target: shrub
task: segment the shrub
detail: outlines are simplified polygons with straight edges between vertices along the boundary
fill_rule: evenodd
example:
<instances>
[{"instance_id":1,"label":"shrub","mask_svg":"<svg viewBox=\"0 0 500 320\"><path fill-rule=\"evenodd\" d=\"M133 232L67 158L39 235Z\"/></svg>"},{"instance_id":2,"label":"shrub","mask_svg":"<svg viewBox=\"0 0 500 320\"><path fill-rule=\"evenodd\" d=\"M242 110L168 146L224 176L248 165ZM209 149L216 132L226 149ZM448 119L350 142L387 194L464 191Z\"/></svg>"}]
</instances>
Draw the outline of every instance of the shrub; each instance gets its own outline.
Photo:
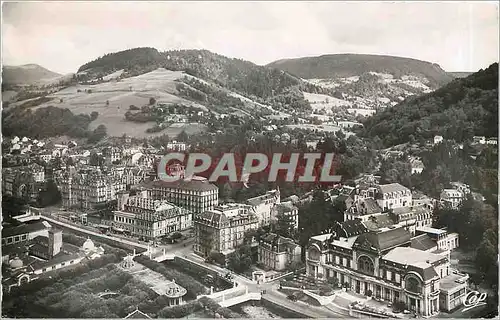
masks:
<instances>
[{"instance_id":1,"label":"shrub","mask_svg":"<svg viewBox=\"0 0 500 320\"><path fill-rule=\"evenodd\" d=\"M93 111L90 116L91 120L93 121L97 119L99 114L98 112L94 111Z\"/></svg>"},{"instance_id":2,"label":"shrub","mask_svg":"<svg viewBox=\"0 0 500 320\"><path fill-rule=\"evenodd\" d=\"M161 310L158 314L159 318L182 318L202 309L202 306L200 302L196 301L192 301L183 305L179 305L171 307L166 307Z\"/></svg>"},{"instance_id":3,"label":"shrub","mask_svg":"<svg viewBox=\"0 0 500 320\"><path fill-rule=\"evenodd\" d=\"M373 293L372 292L371 290L367 290L365 293L366 296L371 297Z\"/></svg>"}]
</instances>

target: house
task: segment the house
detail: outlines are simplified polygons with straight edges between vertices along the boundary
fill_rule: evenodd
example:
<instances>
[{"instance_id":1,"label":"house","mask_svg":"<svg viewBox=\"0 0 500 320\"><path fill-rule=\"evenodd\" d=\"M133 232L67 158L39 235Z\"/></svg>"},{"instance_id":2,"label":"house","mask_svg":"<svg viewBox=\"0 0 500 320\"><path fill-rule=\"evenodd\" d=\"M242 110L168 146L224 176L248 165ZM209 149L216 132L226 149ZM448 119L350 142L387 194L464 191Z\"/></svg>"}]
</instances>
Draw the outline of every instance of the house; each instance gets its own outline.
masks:
<instances>
[{"instance_id":1,"label":"house","mask_svg":"<svg viewBox=\"0 0 500 320\"><path fill-rule=\"evenodd\" d=\"M452 182L449 184L453 187L452 188L461 192L465 195L469 194L471 193L470 188L470 186L466 184L459 182Z\"/></svg>"},{"instance_id":2,"label":"house","mask_svg":"<svg viewBox=\"0 0 500 320\"><path fill-rule=\"evenodd\" d=\"M150 240L155 240L163 236L169 235L174 232L186 230L192 226L192 213L185 209L176 206L164 200L156 200L147 196L147 192L143 191L135 196L130 196L128 192L123 191L118 194L118 201L117 210L113 212L113 220L112 225L115 229L126 231L130 234Z\"/></svg>"},{"instance_id":3,"label":"house","mask_svg":"<svg viewBox=\"0 0 500 320\"><path fill-rule=\"evenodd\" d=\"M33 239L39 236L48 236L48 230L52 227L49 223L45 221L38 222L29 224L23 224L18 226L12 227L6 227L2 229L2 245L9 245L18 243Z\"/></svg>"},{"instance_id":4,"label":"house","mask_svg":"<svg viewBox=\"0 0 500 320\"><path fill-rule=\"evenodd\" d=\"M167 145L167 150L170 151L175 151L182 152L187 150L187 144L183 142L178 142L174 140L175 141L168 142Z\"/></svg>"},{"instance_id":5,"label":"house","mask_svg":"<svg viewBox=\"0 0 500 320\"><path fill-rule=\"evenodd\" d=\"M259 220L259 224L262 226L269 225L271 222L271 212L275 205L279 204L281 199L280 197L280 193L279 189L266 192L266 194L251 198L246 201L246 203L253 207L255 213Z\"/></svg>"},{"instance_id":6,"label":"house","mask_svg":"<svg viewBox=\"0 0 500 320\"><path fill-rule=\"evenodd\" d=\"M443 189L440 195L440 203L442 206L454 209L457 209L461 204L465 198L465 194L463 192L456 189Z\"/></svg>"},{"instance_id":7,"label":"house","mask_svg":"<svg viewBox=\"0 0 500 320\"><path fill-rule=\"evenodd\" d=\"M486 138L483 136L474 136L473 139L473 144L485 144L486 142Z\"/></svg>"},{"instance_id":8,"label":"house","mask_svg":"<svg viewBox=\"0 0 500 320\"><path fill-rule=\"evenodd\" d=\"M252 205L232 203L230 204L217 206L216 208L201 213L195 214L193 219L195 239L193 247L194 252L198 254L206 257L212 252L218 252L226 255L234 251L237 247L243 243L245 231L259 228L259 220L254 211Z\"/></svg>"},{"instance_id":9,"label":"house","mask_svg":"<svg viewBox=\"0 0 500 320\"><path fill-rule=\"evenodd\" d=\"M421 174L425 168L423 163L422 161L418 159L415 159L410 162L411 164L411 174Z\"/></svg>"},{"instance_id":10,"label":"house","mask_svg":"<svg viewBox=\"0 0 500 320\"><path fill-rule=\"evenodd\" d=\"M497 145L498 143L498 138L494 137L490 138L489 137L487 141L486 139L486 144L489 145Z\"/></svg>"},{"instance_id":11,"label":"house","mask_svg":"<svg viewBox=\"0 0 500 320\"><path fill-rule=\"evenodd\" d=\"M271 220L276 221L279 219L285 219L290 223L290 228L294 230L298 230L299 221L298 220L298 208L291 202L282 202L274 206L271 210Z\"/></svg>"},{"instance_id":12,"label":"house","mask_svg":"<svg viewBox=\"0 0 500 320\"><path fill-rule=\"evenodd\" d=\"M24 241L13 246L2 247L2 262L6 266L2 275L2 285L4 290L8 292L13 287L20 286L37 279L43 274L66 267L78 264L85 260L91 260L101 256L105 252L102 247L96 248L90 239L85 242L81 248L67 243L64 243L62 239L62 231L50 228L47 236L38 236L33 239Z\"/></svg>"},{"instance_id":13,"label":"house","mask_svg":"<svg viewBox=\"0 0 500 320\"><path fill-rule=\"evenodd\" d=\"M412 196L411 191L407 188L398 183L391 183L393 184L378 185L378 193L376 197L377 202L384 212L385 211L396 208L402 207L411 206L412 202Z\"/></svg>"},{"instance_id":14,"label":"house","mask_svg":"<svg viewBox=\"0 0 500 320\"><path fill-rule=\"evenodd\" d=\"M434 144L438 144L443 142L443 137L438 135L437 134L434 138Z\"/></svg>"},{"instance_id":15,"label":"house","mask_svg":"<svg viewBox=\"0 0 500 320\"><path fill-rule=\"evenodd\" d=\"M160 200L165 200L169 202L182 207L194 213L201 213L212 209L218 205L218 200L219 192L218 187L208 181L208 179L201 177L195 176L190 179L181 179L176 181L170 182L160 180L144 182L140 187L140 188L147 191L148 197L149 198Z\"/></svg>"},{"instance_id":16,"label":"house","mask_svg":"<svg viewBox=\"0 0 500 320\"><path fill-rule=\"evenodd\" d=\"M269 233L263 236L262 236L259 242L258 253L258 262L267 268L278 271L282 271L292 264L297 263L301 261L301 247L292 240L273 233Z\"/></svg>"}]
</instances>

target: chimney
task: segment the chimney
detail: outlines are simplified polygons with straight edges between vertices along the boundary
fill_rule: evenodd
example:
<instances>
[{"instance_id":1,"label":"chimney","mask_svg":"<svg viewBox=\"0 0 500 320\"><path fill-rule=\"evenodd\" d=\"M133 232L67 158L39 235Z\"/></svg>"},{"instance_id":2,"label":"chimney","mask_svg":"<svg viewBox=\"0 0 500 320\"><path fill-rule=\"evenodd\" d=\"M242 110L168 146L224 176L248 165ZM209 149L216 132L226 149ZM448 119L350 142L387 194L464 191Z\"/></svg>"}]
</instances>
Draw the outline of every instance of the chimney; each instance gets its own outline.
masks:
<instances>
[{"instance_id":1,"label":"chimney","mask_svg":"<svg viewBox=\"0 0 500 320\"><path fill-rule=\"evenodd\" d=\"M49 243L48 252L50 258L52 258L60 252L62 247L62 232L63 231L52 228L48 230L49 239Z\"/></svg>"}]
</instances>

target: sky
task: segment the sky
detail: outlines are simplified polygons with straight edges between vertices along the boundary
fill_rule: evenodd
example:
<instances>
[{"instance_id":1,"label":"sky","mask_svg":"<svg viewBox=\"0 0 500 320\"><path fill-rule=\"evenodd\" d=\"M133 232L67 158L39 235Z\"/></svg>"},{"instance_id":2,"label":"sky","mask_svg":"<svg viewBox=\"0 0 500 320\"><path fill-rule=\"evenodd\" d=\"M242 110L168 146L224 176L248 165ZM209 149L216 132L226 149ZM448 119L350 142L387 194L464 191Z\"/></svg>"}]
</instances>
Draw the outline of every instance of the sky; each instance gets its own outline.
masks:
<instances>
[{"instance_id":1,"label":"sky","mask_svg":"<svg viewBox=\"0 0 500 320\"><path fill-rule=\"evenodd\" d=\"M341 53L381 54L408 57L439 64L445 71L476 71L498 61L499 49L499 19L497 2L371 2L184 2L4 2L2 8L2 64L9 65L35 63L58 73L73 73L83 64L107 53L138 47L153 47L161 51L176 49L205 49L230 57L245 59L261 65L280 59Z\"/></svg>"}]
</instances>

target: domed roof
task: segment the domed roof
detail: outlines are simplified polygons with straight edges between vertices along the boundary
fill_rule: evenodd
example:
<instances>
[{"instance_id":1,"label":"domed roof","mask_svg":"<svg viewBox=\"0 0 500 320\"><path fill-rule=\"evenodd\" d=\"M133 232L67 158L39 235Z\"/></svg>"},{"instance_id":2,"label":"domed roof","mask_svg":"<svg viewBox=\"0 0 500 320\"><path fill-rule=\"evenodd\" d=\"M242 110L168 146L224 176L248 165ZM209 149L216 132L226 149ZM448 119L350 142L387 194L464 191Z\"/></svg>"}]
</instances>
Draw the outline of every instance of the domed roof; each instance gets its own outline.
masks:
<instances>
[{"instance_id":1,"label":"domed roof","mask_svg":"<svg viewBox=\"0 0 500 320\"><path fill-rule=\"evenodd\" d=\"M85 250L92 250L96 247L95 246L93 242L89 237L84 243L82 246L82 249Z\"/></svg>"},{"instance_id":2,"label":"domed roof","mask_svg":"<svg viewBox=\"0 0 500 320\"><path fill-rule=\"evenodd\" d=\"M23 267L23 263L21 259L18 257L16 257L10 261L9 264L12 269L15 269Z\"/></svg>"}]
</instances>

